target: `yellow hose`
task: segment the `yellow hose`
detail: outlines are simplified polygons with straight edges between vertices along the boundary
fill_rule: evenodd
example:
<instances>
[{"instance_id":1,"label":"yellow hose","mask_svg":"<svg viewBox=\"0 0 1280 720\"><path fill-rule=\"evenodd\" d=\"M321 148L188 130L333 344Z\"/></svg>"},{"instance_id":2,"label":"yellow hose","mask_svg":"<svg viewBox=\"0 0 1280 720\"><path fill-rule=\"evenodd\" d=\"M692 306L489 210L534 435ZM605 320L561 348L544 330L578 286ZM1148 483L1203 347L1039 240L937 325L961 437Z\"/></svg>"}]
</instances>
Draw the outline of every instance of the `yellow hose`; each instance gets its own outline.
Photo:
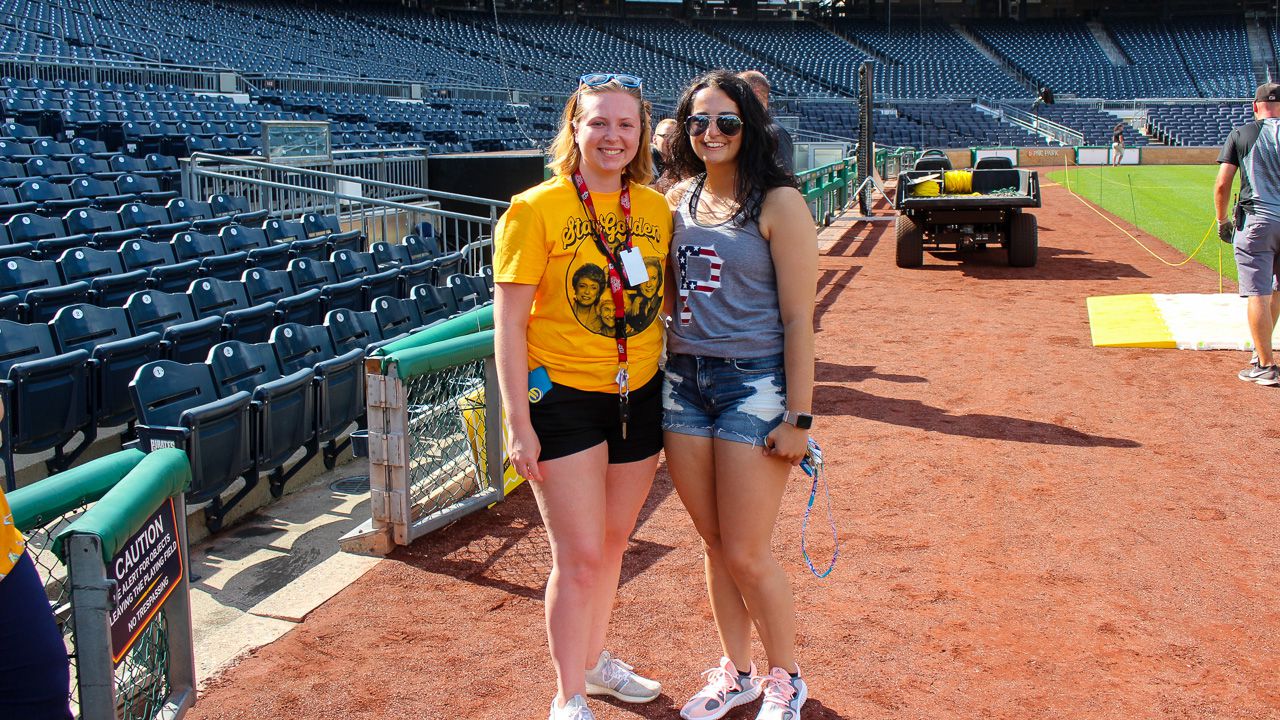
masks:
<instances>
[{"instance_id":1,"label":"yellow hose","mask_svg":"<svg viewBox=\"0 0 1280 720\"><path fill-rule=\"evenodd\" d=\"M922 182L915 184L910 187L910 195L920 197L937 197L940 193L939 182L935 180L927 180Z\"/></svg>"},{"instance_id":2,"label":"yellow hose","mask_svg":"<svg viewBox=\"0 0 1280 720\"><path fill-rule=\"evenodd\" d=\"M947 194L972 194L972 172L968 170L951 170L944 173L944 189Z\"/></svg>"}]
</instances>

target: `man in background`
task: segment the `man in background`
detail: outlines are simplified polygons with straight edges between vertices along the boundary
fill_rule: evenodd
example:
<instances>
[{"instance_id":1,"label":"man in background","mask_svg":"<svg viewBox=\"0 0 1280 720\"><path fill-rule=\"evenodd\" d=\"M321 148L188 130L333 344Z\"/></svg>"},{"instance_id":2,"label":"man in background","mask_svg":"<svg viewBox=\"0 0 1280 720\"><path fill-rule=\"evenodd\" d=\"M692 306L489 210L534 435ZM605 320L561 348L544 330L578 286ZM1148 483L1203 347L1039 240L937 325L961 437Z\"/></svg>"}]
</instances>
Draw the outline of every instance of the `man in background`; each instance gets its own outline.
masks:
<instances>
[{"instance_id":1,"label":"man in background","mask_svg":"<svg viewBox=\"0 0 1280 720\"><path fill-rule=\"evenodd\" d=\"M1257 89L1253 106L1255 121L1236 128L1230 133L1218 157L1220 168L1214 188L1214 204L1220 240L1233 243L1239 278L1239 294L1247 299L1247 319L1256 351L1252 362L1237 376L1242 380L1264 385L1280 385L1280 371L1273 356L1272 336L1280 311L1280 204L1280 83L1266 83ZM1237 169L1240 173L1239 200L1234 213L1229 213L1228 199Z\"/></svg>"},{"instance_id":2,"label":"man in background","mask_svg":"<svg viewBox=\"0 0 1280 720\"><path fill-rule=\"evenodd\" d=\"M657 123L653 130L651 149L654 165L654 175L655 179L653 185L663 193L669 185L669 181L664 181L664 174L667 164L667 158L670 152L671 139L677 127L676 121L671 118L666 118Z\"/></svg>"},{"instance_id":3,"label":"man in background","mask_svg":"<svg viewBox=\"0 0 1280 720\"><path fill-rule=\"evenodd\" d=\"M777 153L776 157L778 164L791 174L795 174L793 142L787 130L775 121L771 117L770 131L777 138ZM769 99L770 85L765 75L755 70L740 72L737 76L747 82L767 111L769 107Z\"/></svg>"}]
</instances>

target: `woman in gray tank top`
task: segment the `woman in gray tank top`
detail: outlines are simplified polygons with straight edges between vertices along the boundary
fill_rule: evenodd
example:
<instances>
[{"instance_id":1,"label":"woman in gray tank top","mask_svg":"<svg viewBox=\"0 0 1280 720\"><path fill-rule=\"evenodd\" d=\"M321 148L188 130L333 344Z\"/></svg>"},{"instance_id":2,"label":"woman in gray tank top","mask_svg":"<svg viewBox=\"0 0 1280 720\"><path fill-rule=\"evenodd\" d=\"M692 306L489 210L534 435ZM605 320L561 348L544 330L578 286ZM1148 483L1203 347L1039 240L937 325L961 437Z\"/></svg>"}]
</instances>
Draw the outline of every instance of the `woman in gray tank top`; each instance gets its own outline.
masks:
<instances>
[{"instance_id":1,"label":"woman in gray tank top","mask_svg":"<svg viewBox=\"0 0 1280 720\"><path fill-rule=\"evenodd\" d=\"M795 610L788 578L770 551L773 529L790 472L806 453L814 374L813 311L817 277L816 226L792 175L777 164L768 115L745 81L718 70L696 80L679 102L670 158L680 182L666 195L675 212L670 264L674 277L663 400L666 458L676 488L704 542L706 580L723 653L719 663L706 673L709 681L680 711L685 720L716 720L734 708L763 697L757 720L798 720L808 692L795 659ZM758 673L751 657L751 627L757 627L768 659L767 672Z\"/></svg>"}]
</instances>

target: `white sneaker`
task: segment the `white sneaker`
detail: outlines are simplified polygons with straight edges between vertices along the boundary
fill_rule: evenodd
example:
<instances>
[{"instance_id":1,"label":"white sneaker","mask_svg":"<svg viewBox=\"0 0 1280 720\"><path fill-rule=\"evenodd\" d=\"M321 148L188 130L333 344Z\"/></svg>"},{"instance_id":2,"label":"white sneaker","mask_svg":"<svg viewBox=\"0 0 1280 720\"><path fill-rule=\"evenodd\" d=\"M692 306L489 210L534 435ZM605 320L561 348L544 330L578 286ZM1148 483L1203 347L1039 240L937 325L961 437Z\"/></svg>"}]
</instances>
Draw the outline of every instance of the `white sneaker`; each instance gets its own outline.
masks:
<instances>
[{"instance_id":1,"label":"white sneaker","mask_svg":"<svg viewBox=\"0 0 1280 720\"><path fill-rule=\"evenodd\" d=\"M793 678L783 669L775 667L768 674L761 677L760 681L763 691L763 700L761 709L757 715L755 720L800 720L800 710L807 698L807 686L799 676Z\"/></svg>"},{"instance_id":2,"label":"white sneaker","mask_svg":"<svg viewBox=\"0 0 1280 720\"><path fill-rule=\"evenodd\" d=\"M548 720L595 720L595 716L587 706L586 701L582 695L575 695L567 701L563 707L557 707L553 698Z\"/></svg>"},{"instance_id":3,"label":"white sneaker","mask_svg":"<svg viewBox=\"0 0 1280 720\"><path fill-rule=\"evenodd\" d=\"M586 691L588 695L609 695L626 703L642 703L649 702L657 698L661 692L660 683L636 674L632 666L614 657L607 651L602 651L595 667L586 671Z\"/></svg>"},{"instance_id":4,"label":"white sneaker","mask_svg":"<svg viewBox=\"0 0 1280 720\"><path fill-rule=\"evenodd\" d=\"M755 667L752 663L748 679L744 682L730 658L722 657L718 666L704 672L707 684L685 704L680 713L683 720L719 720L734 708L751 702L760 696L761 690L755 677Z\"/></svg>"}]
</instances>

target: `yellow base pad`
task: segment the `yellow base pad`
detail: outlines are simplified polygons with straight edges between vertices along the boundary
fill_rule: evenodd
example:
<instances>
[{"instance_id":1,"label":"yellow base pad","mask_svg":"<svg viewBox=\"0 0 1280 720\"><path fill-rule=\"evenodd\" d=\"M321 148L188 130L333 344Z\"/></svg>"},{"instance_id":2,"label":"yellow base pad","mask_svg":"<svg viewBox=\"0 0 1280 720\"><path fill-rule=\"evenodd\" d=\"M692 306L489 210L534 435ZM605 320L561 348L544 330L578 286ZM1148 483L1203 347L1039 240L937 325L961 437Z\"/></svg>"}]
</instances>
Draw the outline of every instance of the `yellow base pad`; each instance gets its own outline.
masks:
<instances>
[{"instance_id":1,"label":"yellow base pad","mask_svg":"<svg viewBox=\"0 0 1280 720\"><path fill-rule=\"evenodd\" d=\"M1166 324L1151 293L1128 295L1088 297L1087 305L1093 345L1099 347L1135 347L1176 348L1177 344L1169 328Z\"/></svg>"}]
</instances>

